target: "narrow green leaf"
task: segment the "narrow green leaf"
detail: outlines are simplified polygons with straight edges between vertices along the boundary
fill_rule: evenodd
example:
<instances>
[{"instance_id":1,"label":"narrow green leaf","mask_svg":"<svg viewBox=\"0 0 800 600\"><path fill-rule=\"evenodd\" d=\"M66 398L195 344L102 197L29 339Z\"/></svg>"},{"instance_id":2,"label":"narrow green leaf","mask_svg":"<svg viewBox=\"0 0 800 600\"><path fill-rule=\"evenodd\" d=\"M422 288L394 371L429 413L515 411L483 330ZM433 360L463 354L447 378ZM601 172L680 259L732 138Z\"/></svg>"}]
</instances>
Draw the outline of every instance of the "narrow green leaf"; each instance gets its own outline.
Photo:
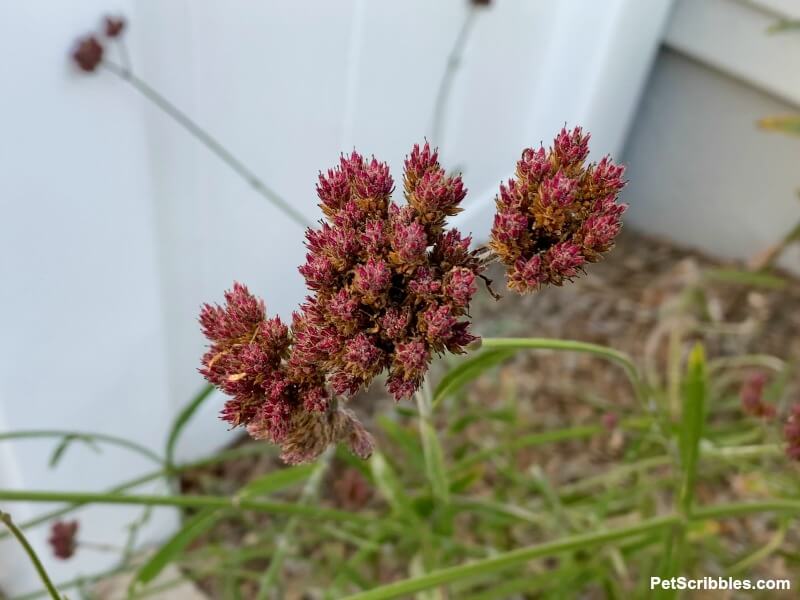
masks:
<instances>
[{"instance_id":1,"label":"narrow green leaf","mask_svg":"<svg viewBox=\"0 0 800 600\"><path fill-rule=\"evenodd\" d=\"M680 437L680 446L682 477L680 496L680 507L683 514L687 516L690 512L697 469L697 464L700 452L700 441L702 437L704 428L708 383L707 379L705 354L702 345L697 344L690 354L685 381L684 401Z\"/></svg>"},{"instance_id":2,"label":"narrow green leaf","mask_svg":"<svg viewBox=\"0 0 800 600\"><path fill-rule=\"evenodd\" d=\"M465 385L479 376L486 371L508 359L515 354L517 350L500 349L483 350L482 352L461 362L447 373L441 380L434 391L432 403L434 409L446 397L455 393Z\"/></svg>"},{"instance_id":3,"label":"narrow green leaf","mask_svg":"<svg viewBox=\"0 0 800 600\"><path fill-rule=\"evenodd\" d=\"M413 517L416 514L406 493L393 469L384 456L379 452L374 452L369 461L372 474L374 480L377 488L383 497L396 513L402 516L409 516Z\"/></svg>"},{"instance_id":4,"label":"narrow green leaf","mask_svg":"<svg viewBox=\"0 0 800 600\"><path fill-rule=\"evenodd\" d=\"M187 546L211 527L223 513L222 509L215 507L208 507L200 510L196 515L185 521L182 527L141 567L132 581L131 588L138 585L144 585L155 579L168 564L180 556Z\"/></svg>"},{"instance_id":5,"label":"narrow green leaf","mask_svg":"<svg viewBox=\"0 0 800 600\"><path fill-rule=\"evenodd\" d=\"M704 272L705 278L709 280L742 285L750 287L769 289L781 289L785 288L788 280L766 272L732 268L712 268Z\"/></svg>"},{"instance_id":6,"label":"narrow green leaf","mask_svg":"<svg viewBox=\"0 0 800 600\"><path fill-rule=\"evenodd\" d=\"M237 494L239 498L260 496L270 494L296 483L303 481L309 477L315 469L315 464L309 464L282 468L276 471L268 473L249 482L241 488Z\"/></svg>"},{"instance_id":7,"label":"narrow green leaf","mask_svg":"<svg viewBox=\"0 0 800 600\"><path fill-rule=\"evenodd\" d=\"M415 465L419 467L424 467L424 458L422 450L420 446L420 440L415 429L410 427L405 427L394 420L383 415L377 417L377 422L380 427L392 441L404 451L408 459Z\"/></svg>"},{"instance_id":8,"label":"narrow green leaf","mask_svg":"<svg viewBox=\"0 0 800 600\"><path fill-rule=\"evenodd\" d=\"M89 437L78 434L68 434L63 437L52 453L49 462L49 467L52 468L56 467L62 458L65 452L74 441L79 441L84 443L97 453L101 453L101 450L97 444Z\"/></svg>"},{"instance_id":9,"label":"narrow green leaf","mask_svg":"<svg viewBox=\"0 0 800 600\"><path fill-rule=\"evenodd\" d=\"M215 389L210 383L204 387L180 412L176 417L171 426L167 440L165 451L166 464L170 467L174 465L174 452L181 433L193 416Z\"/></svg>"},{"instance_id":10,"label":"narrow green leaf","mask_svg":"<svg viewBox=\"0 0 800 600\"><path fill-rule=\"evenodd\" d=\"M650 519L627 527L571 536L532 546L520 548L456 566L432 571L422 575L394 582L363 592L348 596L346 600L386 600L392 598L407 597L411 594L453 582L490 575L538 558L555 555L579 549L585 549L607 543L623 540L640 534L653 532L675 524L678 519L673 516Z\"/></svg>"},{"instance_id":11,"label":"narrow green leaf","mask_svg":"<svg viewBox=\"0 0 800 600\"><path fill-rule=\"evenodd\" d=\"M416 394L416 398L419 411L419 426L425 460L426 473L434 496L438 502L446 506L449 502L449 484L445 464L443 450L432 422L432 408L425 392L421 391Z\"/></svg>"}]
</instances>

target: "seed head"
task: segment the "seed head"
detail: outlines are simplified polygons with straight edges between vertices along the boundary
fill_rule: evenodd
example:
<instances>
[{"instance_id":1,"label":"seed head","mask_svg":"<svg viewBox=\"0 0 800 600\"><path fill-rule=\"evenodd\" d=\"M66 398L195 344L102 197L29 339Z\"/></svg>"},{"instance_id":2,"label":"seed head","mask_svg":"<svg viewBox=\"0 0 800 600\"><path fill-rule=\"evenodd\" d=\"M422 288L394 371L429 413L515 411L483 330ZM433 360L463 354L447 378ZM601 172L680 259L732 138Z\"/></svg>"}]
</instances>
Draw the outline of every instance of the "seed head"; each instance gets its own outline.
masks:
<instances>
[{"instance_id":1,"label":"seed head","mask_svg":"<svg viewBox=\"0 0 800 600\"><path fill-rule=\"evenodd\" d=\"M596 164L584 165L587 156L589 136L578 127L570 131L563 129L555 138L551 148L526 149L517 164L516 177L501 186L496 202L497 207L490 244L499 259L508 269L508 287L522 293L534 291L547 284L560 285L578 275L585 263L597 262L610 249L621 227L620 217L626 206L617 203L618 195L624 185L622 168L606 157Z\"/></svg>"}]
</instances>

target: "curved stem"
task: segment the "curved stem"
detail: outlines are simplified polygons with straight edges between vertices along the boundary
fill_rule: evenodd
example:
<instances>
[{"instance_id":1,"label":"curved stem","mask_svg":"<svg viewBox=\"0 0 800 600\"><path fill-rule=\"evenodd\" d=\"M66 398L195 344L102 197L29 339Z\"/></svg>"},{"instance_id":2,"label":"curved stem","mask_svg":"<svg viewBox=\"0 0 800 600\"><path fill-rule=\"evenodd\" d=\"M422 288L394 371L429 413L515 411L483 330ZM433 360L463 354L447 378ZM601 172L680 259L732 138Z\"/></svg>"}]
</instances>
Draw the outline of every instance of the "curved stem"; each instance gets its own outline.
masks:
<instances>
[{"instance_id":1,"label":"curved stem","mask_svg":"<svg viewBox=\"0 0 800 600\"><path fill-rule=\"evenodd\" d=\"M60 595L50 579L43 565L32 547L22 532L13 522L10 515L0 510L0 519L10 531L12 535L16 538L25 551L36 570L46 589L54 600L61 600Z\"/></svg>"},{"instance_id":2,"label":"curved stem","mask_svg":"<svg viewBox=\"0 0 800 600\"><path fill-rule=\"evenodd\" d=\"M468 12L456 38L455 42L448 56L446 67L440 82L435 101L431 133L433 144L443 147L443 134L444 118L451 89L457 72L460 66L464 50L470 34L477 10L474 6L470 6Z\"/></svg>"},{"instance_id":3,"label":"curved stem","mask_svg":"<svg viewBox=\"0 0 800 600\"><path fill-rule=\"evenodd\" d=\"M99 433L62 430L29 430L27 431L20 431L0 433L0 441L17 439L48 438L56 437L65 440L78 440L88 442L100 442L125 448L134 451L160 465L164 464L163 459L156 453L144 446L130 440L111 435L103 434Z\"/></svg>"},{"instance_id":4,"label":"curved stem","mask_svg":"<svg viewBox=\"0 0 800 600\"><path fill-rule=\"evenodd\" d=\"M295 209L282 197L262 180L248 167L210 134L181 110L144 81L130 71L108 60L104 60L102 64L111 72L125 81L169 116L205 146L248 183L254 190L280 210L294 222L304 228L312 226L303 215Z\"/></svg>"},{"instance_id":5,"label":"curved stem","mask_svg":"<svg viewBox=\"0 0 800 600\"><path fill-rule=\"evenodd\" d=\"M621 366L630 381L637 399L647 408L647 397L646 388L632 359L629 355L605 346L581 341L544 338L482 338L482 347L504 349L528 349L570 351L596 355L616 363Z\"/></svg>"},{"instance_id":6,"label":"curved stem","mask_svg":"<svg viewBox=\"0 0 800 600\"><path fill-rule=\"evenodd\" d=\"M277 539L275 548L269 566L259 580L259 588L257 600L265 600L270 597L270 593L282 567L290 546L290 539L299 523L299 517L295 516L288 521ZM330 447L323 455L302 490L298 503L300 505L309 505L314 497L318 495L320 487L334 456L334 448Z\"/></svg>"},{"instance_id":7,"label":"curved stem","mask_svg":"<svg viewBox=\"0 0 800 600\"><path fill-rule=\"evenodd\" d=\"M250 455L263 453L268 446L251 445L225 451L211 457L177 466L170 470L164 469L153 471L122 483L106 491L109 494L117 494L150 482L162 477L214 464L228 460ZM64 507L47 512L20 524L20 528L25 529L36 526L69 513L83 506L87 502L75 502ZM0 540L11 534L7 532L0 532Z\"/></svg>"},{"instance_id":8,"label":"curved stem","mask_svg":"<svg viewBox=\"0 0 800 600\"><path fill-rule=\"evenodd\" d=\"M154 506L167 506L197 508L209 507L214 508L230 508L278 514L298 515L343 521L349 521L363 524L373 522L370 517L344 511L284 502L258 501L243 498L239 499L222 496L180 495L182 496L156 495L128 495L101 493L67 492L58 491L0 490L0 500L13 501L91 503Z\"/></svg>"}]
</instances>

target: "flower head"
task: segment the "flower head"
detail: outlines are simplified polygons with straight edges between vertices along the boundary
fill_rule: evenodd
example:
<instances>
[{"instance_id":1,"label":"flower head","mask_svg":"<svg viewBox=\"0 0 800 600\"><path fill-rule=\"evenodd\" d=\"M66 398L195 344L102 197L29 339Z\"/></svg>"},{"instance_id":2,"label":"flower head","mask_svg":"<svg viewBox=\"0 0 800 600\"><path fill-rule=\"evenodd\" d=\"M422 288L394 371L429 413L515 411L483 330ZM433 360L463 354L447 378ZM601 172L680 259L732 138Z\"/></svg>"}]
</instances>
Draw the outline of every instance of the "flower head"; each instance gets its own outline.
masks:
<instances>
[{"instance_id":1,"label":"flower head","mask_svg":"<svg viewBox=\"0 0 800 600\"><path fill-rule=\"evenodd\" d=\"M283 459L292 463L312 461L331 443L345 442L357 456L367 457L375 443L353 413L339 405L386 371L386 389L399 401L418 391L434 356L462 352L479 340L470 331L469 306L487 261L486 249L470 250L471 238L447 226L447 218L458 213L466 191L460 176L447 174L438 162L438 153L427 144L414 146L405 160L403 205L392 200L394 182L386 164L354 152L341 158L336 166L318 175L317 192L324 218L319 227L306 231L307 260L299 268L310 294L293 314L291 325L267 317L264 303L237 282L225 296L225 305L203 305L199 323L210 343L200 372L229 396L220 416L233 426L244 426L252 436L281 445ZM584 167L589 138L577 129L559 133L550 151L526 149L517 166L517 178L500 188L491 246L501 261L510 266L509 286L525 292L547 283L559 285L577 275L584 264L595 261L612 245L624 207L615 203L622 184L622 170L606 160Z\"/></svg>"},{"instance_id":2,"label":"flower head","mask_svg":"<svg viewBox=\"0 0 800 600\"><path fill-rule=\"evenodd\" d=\"M760 371L749 375L745 380L740 389L740 395L742 408L745 413L751 416L760 417L770 419L775 416L775 407L764 400L764 390L768 380L766 375Z\"/></svg>"},{"instance_id":3,"label":"flower head","mask_svg":"<svg viewBox=\"0 0 800 600\"><path fill-rule=\"evenodd\" d=\"M66 560L72 557L76 551L77 545L76 537L79 526L77 519L72 521L56 521L51 525L50 536L47 541L51 546L54 554L58 559Z\"/></svg>"},{"instance_id":4,"label":"flower head","mask_svg":"<svg viewBox=\"0 0 800 600\"><path fill-rule=\"evenodd\" d=\"M800 402L791 407L789 414L785 423L783 432L786 445L785 451L787 456L794 460L800 461Z\"/></svg>"},{"instance_id":5,"label":"flower head","mask_svg":"<svg viewBox=\"0 0 800 600\"><path fill-rule=\"evenodd\" d=\"M526 149L517 165L516 176L501 187L496 201L497 207L490 244L497 256L508 268L508 286L521 293L531 292L546 284L561 285L577 276L585 263L597 262L610 249L621 227L620 218L626 207L616 201L624 184L623 169L606 157L598 163L586 164L589 136L578 127L570 131L563 129L555 138L551 148Z\"/></svg>"},{"instance_id":6,"label":"flower head","mask_svg":"<svg viewBox=\"0 0 800 600\"><path fill-rule=\"evenodd\" d=\"M82 70L87 73L95 71L103 59L104 49L102 45L94 35L90 35L79 39L72 54L72 58L77 66Z\"/></svg>"},{"instance_id":7,"label":"flower head","mask_svg":"<svg viewBox=\"0 0 800 600\"><path fill-rule=\"evenodd\" d=\"M209 381L231 396L220 415L233 426L245 426L253 437L281 444L284 459L291 463L313 460L328 444L343 440L358 456L370 454L373 440L351 412L338 407L338 396L347 398L366 386L382 371L388 371L388 389L398 399L409 396L418 389L434 354L459 353L475 339L465 318L483 264L469 248L470 239L445 226L446 217L456 213L466 192L459 176L448 176L438 162L437 153L426 144L414 147L406 160L404 186L407 203L399 206L390 197L395 185L386 164L354 153L342 157L337 166L319 175L317 190L325 220L318 228L306 231L307 261L299 269L311 293L287 327L278 318L267 319L264 303L237 282L225 296L225 305L204 305L199 319L210 345L200 370Z\"/></svg>"},{"instance_id":8,"label":"flower head","mask_svg":"<svg viewBox=\"0 0 800 600\"><path fill-rule=\"evenodd\" d=\"M105 35L110 38L119 37L123 32L126 26L126 22L124 18L120 16L113 16L109 15L105 17L103 22Z\"/></svg>"}]
</instances>

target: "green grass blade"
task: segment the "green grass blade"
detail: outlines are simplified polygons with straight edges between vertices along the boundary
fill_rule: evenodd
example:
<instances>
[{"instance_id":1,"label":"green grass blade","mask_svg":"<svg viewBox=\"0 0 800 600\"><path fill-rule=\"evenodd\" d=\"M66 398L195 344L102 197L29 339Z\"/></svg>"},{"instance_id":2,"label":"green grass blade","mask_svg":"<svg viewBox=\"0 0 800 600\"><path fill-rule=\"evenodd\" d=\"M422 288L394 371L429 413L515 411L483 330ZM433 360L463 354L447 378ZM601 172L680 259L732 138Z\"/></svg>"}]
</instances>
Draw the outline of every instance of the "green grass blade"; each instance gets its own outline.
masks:
<instances>
[{"instance_id":1,"label":"green grass blade","mask_svg":"<svg viewBox=\"0 0 800 600\"><path fill-rule=\"evenodd\" d=\"M651 532L672 525L678 521L678 517L670 516L651 519L627 527L571 536L548 542L501 553L491 557L447 568L437 570L415 577L398 581L347 597L346 600L384 600L401 597L456 581L489 575L532 560L621 540L644 533Z\"/></svg>"},{"instance_id":2,"label":"green grass blade","mask_svg":"<svg viewBox=\"0 0 800 600\"><path fill-rule=\"evenodd\" d=\"M166 444L165 451L165 460L169 468L174 465L174 454L177 443L183 430L197 411L214 390L213 386L209 384L204 387L189 403L184 406L171 425Z\"/></svg>"},{"instance_id":3,"label":"green grass blade","mask_svg":"<svg viewBox=\"0 0 800 600\"><path fill-rule=\"evenodd\" d=\"M697 471L697 465L700 453L700 444L703 434L705 420L708 383L705 354L702 346L697 344L690 355L685 382L684 403L682 412L680 438L680 447L682 478L680 493L679 506L681 513L687 516L690 514Z\"/></svg>"},{"instance_id":4,"label":"green grass blade","mask_svg":"<svg viewBox=\"0 0 800 600\"><path fill-rule=\"evenodd\" d=\"M382 453L375 451L369 461L370 467L373 479L378 490L395 513L401 516L415 518L415 512L410 500L401 484L397 475Z\"/></svg>"},{"instance_id":5,"label":"green grass blade","mask_svg":"<svg viewBox=\"0 0 800 600\"><path fill-rule=\"evenodd\" d=\"M450 503L449 485L443 450L432 422L432 407L426 394L422 391L415 394L419 411L419 424L425 461L426 473L429 480L434 498L442 505L446 507Z\"/></svg>"},{"instance_id":6,"label":"green grass blade","mask_svg":"<svg viewBox=\"0 0 800 600\"><path fill-rule=\"evenodd\" d=\"M222 509L212 507L202 509L192 517L185 521L182 527L141 567L132 581L130 590L134 590L138 586L144 585L155 579L168 564L179 557L189 544L209 529L220 517L223 513Z\"/></svg>"},{"instance_id":7,"label":"green grass blade","mask_svg":"<svg viewBox=\"0 0 800 600\"><path fill-rule=\"evenodd\" d=\"M294 484L303 481L312 475L315 469L314 463L307 465L301 465L282 468L278 470L257 478L249 482L240 489L237 495L238 498L249 497L255 497L270 494Z\"/></svg>"},{"instance_id":8,"label":"green grass blade","mask_svg":"<svg viewBox=\"0 0 800 600\"><path fill-rule=\"evenodd\" d=\"M486 371L508 359L515 354L517 350L500 349L483 350L482 352L461 362L447 373L441 380L434 391L432 402L434 410L444 398L455 393L465 385L479 376Z\"/></svg>"}]
</instances>

